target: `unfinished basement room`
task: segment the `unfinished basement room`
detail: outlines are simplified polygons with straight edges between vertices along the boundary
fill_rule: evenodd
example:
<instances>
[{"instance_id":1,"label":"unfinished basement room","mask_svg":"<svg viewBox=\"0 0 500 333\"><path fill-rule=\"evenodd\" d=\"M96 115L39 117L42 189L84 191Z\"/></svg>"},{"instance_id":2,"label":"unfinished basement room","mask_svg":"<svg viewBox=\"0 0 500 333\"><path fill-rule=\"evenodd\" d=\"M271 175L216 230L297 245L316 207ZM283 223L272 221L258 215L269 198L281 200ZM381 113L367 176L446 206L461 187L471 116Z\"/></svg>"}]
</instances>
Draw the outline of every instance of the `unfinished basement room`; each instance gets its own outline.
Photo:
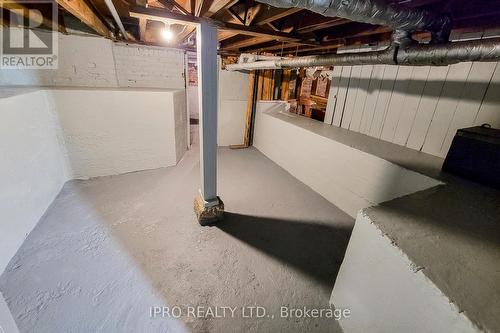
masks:
<instances>
[{"instance_id":1,"label":"unfinished basement room","mask_svg":"<svg viewBox=\"0 0 500 333\"><path fill-rule=\"evenodd\" d=\"M500 0L0 0L0 333L307 333L500 333Z\"/></svg>"}]
</instances>

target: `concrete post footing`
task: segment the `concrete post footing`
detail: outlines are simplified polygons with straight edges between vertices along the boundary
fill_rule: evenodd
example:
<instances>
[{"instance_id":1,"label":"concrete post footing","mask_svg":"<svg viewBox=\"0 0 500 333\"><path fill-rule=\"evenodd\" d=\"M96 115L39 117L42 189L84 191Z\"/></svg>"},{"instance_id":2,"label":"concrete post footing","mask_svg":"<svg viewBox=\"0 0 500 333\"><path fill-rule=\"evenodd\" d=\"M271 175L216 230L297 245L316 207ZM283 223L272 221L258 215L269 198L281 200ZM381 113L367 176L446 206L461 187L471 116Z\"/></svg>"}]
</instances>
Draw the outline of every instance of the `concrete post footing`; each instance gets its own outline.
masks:
<instances>
[{"instance_id":1,"label":"concrete post footing","mask_svg":"<svg viewBox=\"0 0 500 333\"><path fill-rule=\"evenodd\" d=\"M198 221L202 226L213 225L219 221L223 220L224 214L224 203L219 197L215 200L209 202L204 200L200 193L194 200L194 210L197 217Z\"/></svg>"}]
</instances>

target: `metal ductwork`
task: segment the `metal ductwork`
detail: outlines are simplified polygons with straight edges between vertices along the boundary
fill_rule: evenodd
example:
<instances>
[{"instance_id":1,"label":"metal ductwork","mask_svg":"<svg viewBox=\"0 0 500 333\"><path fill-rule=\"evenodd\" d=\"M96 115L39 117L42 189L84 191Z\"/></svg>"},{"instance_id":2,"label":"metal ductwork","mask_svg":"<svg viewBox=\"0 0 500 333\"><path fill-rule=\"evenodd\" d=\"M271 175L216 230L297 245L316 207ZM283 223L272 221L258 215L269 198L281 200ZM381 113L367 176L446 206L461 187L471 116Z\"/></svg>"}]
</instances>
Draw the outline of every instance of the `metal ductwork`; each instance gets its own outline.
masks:
<instances>
[{"instance_id":1,"label":"metal ductwork","mask_svg":"<svg viewBox=\"0 0 500 333\"><path fill-rule=\"evenodd\" d=\"M381 64L411 66L443 66L461 62L474 61L487 62L500 61L500 38L493 38L489 39L485 39L438 44L414 44L398 46L394 44L382 51L377 51L358 53L351 53L327 55L309 56L239 63L225 66L229 70L246 70L292 68L324 66L365 65L377 65Z\"/></svg>"},{"instance_id":2,"label":"metal ductwork","mask_svg":"<svg viewBox=\"0 0 500 333\"><path fill-rule=\"evenodd\" d=\"M432 43L439 43L448 41L451 28L451 20L449 16L432 13L426 10L418 9L397 9L389 5L382 0L256 0L259 2L268 4L275 7L286 8L296 7L310 10L325 16L332 17L340 17L354 21L391 27L394 30L401 30L406 32L421 31L428 31L432 33Z\"/></svg>"},{"instance_id":3,"label":"metal ductwork","mask_svg":"<svg viewBox=\"0 0 500 333\"><path fill-rule=\"evenodd\" d=\"M391 46L381 51L298 57L292 58L260 59L255 56L241 56L238 64L226 65L227 70L246 70L292 68L324 66L363 65L375 65L379 64L413 66L440 66L469 61L500 61L500 38L496 38L453 42L448 42L452 20L447 15L437 15L421 9L395 9L381 0L256 0L273 6L286 8L297 7L311 10L326 16L340 17L359 22L389 26L394 29ZM424 30L432 33L432 39L430 44L419 44L411 39L411 32Z\"/></svg>"}]
</instances>

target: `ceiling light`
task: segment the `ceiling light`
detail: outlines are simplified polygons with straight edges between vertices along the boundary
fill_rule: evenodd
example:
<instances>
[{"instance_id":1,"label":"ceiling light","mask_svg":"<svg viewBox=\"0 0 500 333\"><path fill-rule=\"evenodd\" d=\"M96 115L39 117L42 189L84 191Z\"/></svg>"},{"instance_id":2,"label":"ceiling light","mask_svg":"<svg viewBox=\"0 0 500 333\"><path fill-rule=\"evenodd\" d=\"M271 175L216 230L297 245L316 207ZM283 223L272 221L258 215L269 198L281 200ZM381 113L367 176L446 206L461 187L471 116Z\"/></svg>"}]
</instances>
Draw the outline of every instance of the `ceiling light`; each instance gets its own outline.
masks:
<instances>
[{"instance_id":1,"label":"ceiling light","mask_svg":"<svg viewBox=\"0 0 500 333\"><path fill-rule=\"evenodd\" d=\"M169 24L166 24L165 28L161 31L162 36L164 40L169 41L171 41L173 39L174 35L171 29Z\"/></svg>"}]
</instances>

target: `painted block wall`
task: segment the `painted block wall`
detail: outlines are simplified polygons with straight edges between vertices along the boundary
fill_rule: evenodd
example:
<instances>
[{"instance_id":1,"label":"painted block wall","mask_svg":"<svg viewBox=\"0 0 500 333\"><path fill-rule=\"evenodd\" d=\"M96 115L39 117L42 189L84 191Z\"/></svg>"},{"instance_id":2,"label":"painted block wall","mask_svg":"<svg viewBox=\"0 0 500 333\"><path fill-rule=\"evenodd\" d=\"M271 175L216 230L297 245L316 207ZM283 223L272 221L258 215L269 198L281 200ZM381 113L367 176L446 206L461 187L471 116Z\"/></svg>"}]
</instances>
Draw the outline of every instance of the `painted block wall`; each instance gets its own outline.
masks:
<instances>
[{"instance_id":1,"label":"painted block wall","mask_svg":"<svg viewBox=\"0 0 500 333\"><path fill-rule=\"evenodd\" d=\"M184 91L175 91L124 89L41 89L0 99L0 154L2 162L0 166L0 273L56 196L65 182L71 179L83 179L175 165L187 149L186 113Z\"/></svg>"},{"instance_id":2,"label":"painted block wall","mask_svg":"<svg viewBox=\"0 0 500 333\"><path fill-rule=\"evenodd\" d=\"M219 146L226 146L243 143L243 133L245 125L248 95L248 74L237 72L231 72L221 69L221 62L219 57L218 86L218 136L217 140ZM199 115L198 86L187 86L187 96L189 108L189 114L190 118L198 119Z\"/></svg>"},{"instance_id":3,"label":"painted block wall","mask_svg":"<svg viewBox=\"0 0 500 333\"><path fill-rule=\"evenodd\" d=\"M46 91L58 118L64 140L67 157L71 172L71 179L83 179L91 177L110 175L174 165L183 154L186 148L185 136L186 128L176 124L175 117L177 113L185 118L185 105L176 101L174 106L174 93L170 91L95 89L55 89ZM176 134L183 139L176 143Z\"/></svg>"},{"instance_id":4,"label":"painted block wall","mask_svg":"<svg viewBox=\"0 0 500 333\"><path fill-rule=\"evenodd\" d=\"M351 316L345 319L341 319L340 323L345 333L373 332L396 333L404 332L427 333L454 332L466 333L481 332L425 275L388 237L381 232L368 216L361 211L357 218L346 253L335 283L330 303L335 307L341 309L350 308Z\"/></svg>"},{"instance_id":5,"label":"painted block wall","mask_svg":"<svg viewBox=\"0 0 500 333\"><path fill-rule=\"evenodd\" d=\"M245 125L248 95L248 86L249 88L248 73L233 72L219 69L219 76L218 127L218 146L226 146L243 143L243 134Z\"/></svg>"},{"instance_id":6,"label":"painted block wall","mask_svg":"<svg viewBox=\"0 0 500 333\"><path fill-rule=\"evenodd\" d=\"M59 66L57 70L23 70L1 69L0 74L0 86L39 86L50 87L54 86L63 87L143 87L167 89L184 89L184 50L120 43L116 43L108 39L92 36L63 35L58 34L58 52Z\"/></svg>"},{"instance_id":7,"label":"painted block wall","mask_svg":"<svg viewBox=\"0 0 500 333\"><path fill-rule=\"evenodd\" d=\"M64 160L63 147L56 120L57 116L49 106L46 94L42 91L37 91L0 99L0 211L0 272L2 272L10 259L14 254L68 179L68 171Z\"/></svg>"},{"instance_id":8,"label":"painted block wall","mask_svg":"<svg viewBox=\"0 0 500 333\"><path fill-rule=\"evenodd\" d=\"M467 62L444 67L414 67L379 65L352 66L336 67L333 74L330 96L325 122L337 126L440 157L446 156L457 129L489 123L493 128L500 128L500 65L496 63L475 63Z\"/></svg>"},{"instance_id":9,"label":"painted block wall","mask_svg":"<svg viewBox=\"0 0 500 333\"><path fill-rule=\"evenodd\" d=\"M256 124L254 138L254 146L269 158L338 207L355 218L359 210L388 200L438 185L440 182L416 172L409 170L376 156L354 148L326 137L305 126L297 126L296 121L316 122L294 114L284 113L287 103L272 101L259 101L257 107Z\"/></svg>"},{"instance_id":10,"label":"painted block wall","mask_svg":"<svg viewBox=\"0 0 500 333\"><path fill-rule=\"evenodd\" d=\"M18 333L19 331L14 319L2 294L0 292L0 332L5 333Z\"/></svg>"}]
</instances>

